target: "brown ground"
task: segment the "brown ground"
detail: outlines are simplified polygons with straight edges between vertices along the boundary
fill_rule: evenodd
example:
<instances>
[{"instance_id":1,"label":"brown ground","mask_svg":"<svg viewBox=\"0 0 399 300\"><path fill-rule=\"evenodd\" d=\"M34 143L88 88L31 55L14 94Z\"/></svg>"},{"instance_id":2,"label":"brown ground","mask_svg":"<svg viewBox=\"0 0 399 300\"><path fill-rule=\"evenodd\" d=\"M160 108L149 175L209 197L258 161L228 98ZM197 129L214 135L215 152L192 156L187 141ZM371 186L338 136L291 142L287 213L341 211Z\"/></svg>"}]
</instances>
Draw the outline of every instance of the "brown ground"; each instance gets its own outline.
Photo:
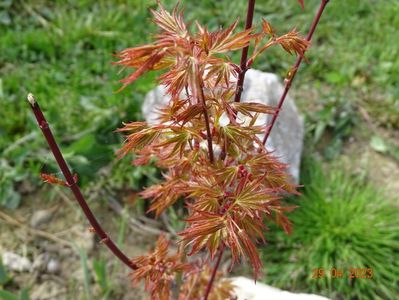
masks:
<instances>
[{"instance_id":1,"label":"brown ground","mask_svg":"<svg viewBox=\"0 0 399 300\"><path fill-rule=\"evenodd\" d=\"M129 276L128 268L118 263L106 247L99 243L94 234L88 231L88 224L68 191L64 190L66 196L56 195L52 201L41 200L46 197L39 192L22 200L22 205L18 210L8 211L2 210L0 221L0 238L2 242L0 246L0 253L7 251L27 257L31 261L38 261L40 257L47 256L55 260L59 270L54 272L47 270L45 265L36 267L38 270L23 272L9 272L13 279L12 286L6 288L18 292L22 287L30 288L30 300L59 299L85 299L84 274L79 253L76 246L82 249L89 257L88 263L90 276L89 282L92 299L105 299L92 269L94 259L107 261L107 274L113 288L113 292L107 299L145 299L142 287L132 287ZM138 234L126 228L123 243L123 249L132 257L146 252L146 247L154 241L155 237L147 234ZM121 219L116 213L108 209L106 205L91 204L96 215L115 242L117 240ZM33 230L29 225L34 210L50 209L52 219L39 228ZM15 220L22 224L26 226L15 225ZM13 219L7 221L7 215Z\"/></svg>"}]
</instances>

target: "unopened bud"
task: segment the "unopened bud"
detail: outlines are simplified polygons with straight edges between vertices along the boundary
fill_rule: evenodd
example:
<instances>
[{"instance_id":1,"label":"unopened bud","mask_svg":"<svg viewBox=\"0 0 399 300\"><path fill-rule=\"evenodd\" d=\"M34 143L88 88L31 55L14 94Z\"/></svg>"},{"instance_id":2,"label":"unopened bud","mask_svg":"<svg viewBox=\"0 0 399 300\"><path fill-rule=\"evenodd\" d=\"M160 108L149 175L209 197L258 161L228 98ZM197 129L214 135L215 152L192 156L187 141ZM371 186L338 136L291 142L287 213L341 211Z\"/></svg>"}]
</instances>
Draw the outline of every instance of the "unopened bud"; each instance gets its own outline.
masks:
<instances>
[{"instance_id":1,"label":"unopened bud","mask_svg":"<svg viewBox=\"0 0 399 300\"><path fill-rule=\"evenodd\" d=\"M34 106L36 103L36 101L34 95L31 93L30 92L27 96L27 98L28 102L32 105L30 106Z\"/></svg>"}]
</instances>

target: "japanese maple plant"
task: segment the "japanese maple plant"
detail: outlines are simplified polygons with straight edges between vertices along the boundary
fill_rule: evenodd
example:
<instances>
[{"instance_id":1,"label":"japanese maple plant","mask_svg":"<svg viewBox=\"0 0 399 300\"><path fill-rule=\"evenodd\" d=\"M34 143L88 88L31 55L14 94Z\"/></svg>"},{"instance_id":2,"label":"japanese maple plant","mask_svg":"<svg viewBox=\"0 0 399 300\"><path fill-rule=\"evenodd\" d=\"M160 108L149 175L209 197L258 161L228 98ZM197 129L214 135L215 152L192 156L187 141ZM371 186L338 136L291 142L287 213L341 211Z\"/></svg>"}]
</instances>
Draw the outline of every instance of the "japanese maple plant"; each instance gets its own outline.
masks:
<instances>
[{"instance_id":1,"label":"japanese maple plant","mask_svg":"<svg viewBox=\"0 0 399 300\"><path fill-rule=\"evenodd\" d=\"M227 28L211 32L206 26L195 23L196 31L190 32L184 20L181 9L177 6L169 13L160 3L157 10L152 12L159 31L151 44L126 49L118 53L116 65L135 69L129 76L121 80L123 89L145 73L154 70L162 70L159 80L165 87L170 100L168 105L159 110L159 119L157 124L138 122L125 123L118 131L126 135L126 141L118 152L120 157L134 154L133 165L143 165L155 161L156 166L163 170L164 182L148 187L141 193L142 197L151 201L149 211L158 216L178 201L183 201L187 211L185 230L178 233L177 252L171 254L168 248L170 243L164 235L160 235L153 251L145 255L130 259L113 243L94 216L79 189L76 176L72 176L35 98L30 94L28 99L40 126L65 177L65 182L50 175L42 175L44 181L69 186L93 227L92 231L97 233L105 245L132 270L132 278L134 283L144 280L146 289L151 293L151 299L236 299L231 283L218 270L224 252L229 255L232 266L243 259L248 259L253 269L254 278L258 278L262 265L256 246L260 242L264 242L265 221L269 220L281 225L288 234L292 225L284 214L295 207L282 205L282 198L298 192L285 166L265 145L299 66L310 43L311 38L328 1L322 0L307 37L303 37L294 29L284 35L278 35L274 29L266 20L262 19L258 27L252 26L255 0L249 0L245 30L237 32L238 19ZM297 56L296 64L289 70L285 83L285 89L277 107L253 102L241 102L245 72L271 46L280 46L289 53ZM240 65L231 61L229 55L232 51L242 51ZM271 123L261 125L257 120L260 114L271 114Z\"/></svg>"}]
</instances>

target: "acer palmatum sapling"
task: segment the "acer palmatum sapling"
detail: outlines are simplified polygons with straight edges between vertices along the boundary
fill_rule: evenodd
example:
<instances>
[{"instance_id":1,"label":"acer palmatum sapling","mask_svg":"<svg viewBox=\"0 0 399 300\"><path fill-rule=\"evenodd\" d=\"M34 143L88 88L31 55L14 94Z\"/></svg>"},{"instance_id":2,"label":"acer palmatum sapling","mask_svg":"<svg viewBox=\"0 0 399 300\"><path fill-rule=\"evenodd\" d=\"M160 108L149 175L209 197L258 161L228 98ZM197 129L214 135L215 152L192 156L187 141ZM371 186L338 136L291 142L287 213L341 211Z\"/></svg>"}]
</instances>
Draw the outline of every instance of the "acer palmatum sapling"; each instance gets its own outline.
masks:
<instances>
[{"instance_id":1,"label":"acer palmatum sapling","mask_svg":"<svg viewBox=\"0 0 399 300\"><path fill-rule=\"evenodd\" d=\"M126 134L126 141L118 153L119 157L134 154L134 165L143 165L155 160L155 164L163 170L164 182L146 188L140 195L151 200L149 211L158 216L178 201L183 201L188 211L185 229L178 233L180 239L177 253L171 255L168 250L170 242L161 234L155 248L146 255L129 260L107 235L90 210L77 184L77 177L72 175L53 137L50 129L35 99L30 94L28 98L40 126L67 181L45 174L41 175L44 181L70 187L96 233L117 257L133 270L132 277L134 284L143 279L152 299L169 299L178 292L178 299L236 299L231 284L218 269L223 254L228 248L232 266L243 259L248 259L252 266L255 280L258 276L262 265L256 246L257 242L265 242L266 220L276 222L289 234L292 225L285 214L296 207L284 206L281 201L286 195L298 193L287 172L287 165L282 163L264 146L306 51L309 47L311 38L328 1L322 0L307 37L303 37L294 29L284 35L278 35L274 29L264 18L259 27L252 27L255 0L249 0L245 30L237 32L238 19L227 28L213 31L197 23L195 32L190 32L183 18L182 10L177 6L169 13L160 3L157 11L151 11L159 31L153 43L120 51L114 64L135 70L123 80L121 90L148 71L161 70L160 83L166 87L171 100L160 112L158 125L144 122L125 123L118 131ZM241 102L241 94L246 70L271 46L281 46L287 53L297 55L297 60L285 81L285 89L277 108L253 102ZM256 121L260 114L273 114L271 124L257 125ZM239 65L230 60L229 54L234 51L243 51ZM193 255L199 253L208 253L209 259L201 259ZM266 137L262 141L256 135L264 133ZM216 256L215 265L210 267Z\"/></svg>"}]
</instances>

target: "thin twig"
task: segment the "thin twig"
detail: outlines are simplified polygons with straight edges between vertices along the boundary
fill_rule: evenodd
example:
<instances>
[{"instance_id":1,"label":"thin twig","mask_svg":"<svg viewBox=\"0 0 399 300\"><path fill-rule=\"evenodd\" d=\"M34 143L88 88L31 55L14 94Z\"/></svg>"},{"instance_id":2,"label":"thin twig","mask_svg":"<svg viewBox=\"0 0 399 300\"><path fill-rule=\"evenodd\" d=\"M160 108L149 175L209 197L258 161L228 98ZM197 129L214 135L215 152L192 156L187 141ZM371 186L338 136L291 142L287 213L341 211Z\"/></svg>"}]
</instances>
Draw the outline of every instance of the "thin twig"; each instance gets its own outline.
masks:
<instances>
[{"instance_id":1,"label":"thin twig","mask_svg":"<svg viewBox=\"0 0 399 300\"><path fill-rule=\"evenodd\" d=\"M96 233L100 238L102 243L104 243L111 251L111 252L130 268L134 270L138 268L131 261L109 237L95 217L87 203L64 158L61 152L49 126L36 100L32 94L28 94L27 99L36 118L38 124L43 133L52 152L66 180L67 184L73 193L83 212Z\"/></svg>"},{"instance_id":2,"label":"thin twig","mask_svg":"<svg viewBox=\"0 0 399 300\"><path fill-rule=\"evenodd\" d=\"M304 56L300 55L297 59L295 64L291 69L291 73L289 78L286 78L285 83L285 88L277 106L277 108L272 118L270 125L267 127L265 135L263 139L263 144L265 145L268 138L275 123L290 88L294 79L298 69L302 61ZM313 35L319 22L325 8L329 0L322 0L319 8L312 22L312 24L306 38L307 41L311 41Z\"/></svg>"},{"instance_id":3,"label":"thin twig","mask_svg":"<svg viewBox=\"0 0 399 300\"><path fill-rule=\"evenodd\" d=\"M240 63L240 71L238 79L235 93L234 102L240 102L242 94L245 76L247 69L248 71L247 60L249 47L249 43L247 46L243 48ZM253 21L255 4L255 0L248 0L247 14L246 21L245 30L251 29ZM222 151L220 156L221 160L225 159L227 154L228 144L229 144L227 139L225 139ZM236 119L236 114L233 118Z\"/></svg>"},{"instance_id":4,"label":"thin twig","mask_svg":"<svg viewBox=\"0 0 399 300\"><path fill-rule=\"evenodd\" d=\"M225 245L224 244L220 247L219 254L219 255L213 269L212 274L207 286L204 298L204 300L207 300L210 294L217 272L225 249Z\"/></svg>"},{"instance_id":5,"label":"thin twig","mask_svg":"<svg viewBox=\"0 0 399 300\"><path fill-rule=\"evenodd\" d=\"M242 53L240 64L240 73L238 78L234 101L236 102L240 102L243 89L243 86L246 72L248 68L247 67L247 59L249 47L249 43L247 46L243 48ZM250 29L252 26L254 14L255 0L248 0L247 15L245 29L246 30Z\"/></svg>"},{"instance_id":6,"label":"thin twig","mask_svg":"<svg viewBox=\"0 0 399 300\"><path fill-rule=\"evenodd\" d=\"M149 224L156 228L161 227L161 225L158 220L152 219L151 218L144 216L146 215L139 215L138 214L137 219L140 221L144 223Z\"/></svg>"},{"instance_id":7,"label":"thin twig","mask_svg":"<svg viewBox=\"0 0 399 300\"><path fill-rule=\"evenodd\" d=\"M249 47L249 43L247 46L243 48L240 63L240 71L237 83L235 94L234 102L240 102L243 89L244 82L245 76L247 69L247 60ZM219 256L213 270L212 275L207 285L206 291L205 293L204 300L207 300L211 291L216 274L225 248L224 244L220 249ZM255 0L248 0L247 13L245 28L245 30L251 29L253 21L255 4ZM228 145L228 140L225 140L223 149L220 156L221 160L223 160L226 158Z\"/></svg>"},{"instance_id":8,"label":"thin twig","mask_svg":"<svg viewBox=\"0 0 399 300\"><path fill-rule=\"evenodd\" d=\"M214 157L212 140L212 136L210 128L210 123L206 105L205 98L203 90L203 87L199 84L198 88L199 90L199 95L203 110L205 121L207 136L208 149L209 155L209 159L211 163L214 163Z\"/></svg>"},{"instance_id":9,"label":"thin twig","mask_svg":"<svg viewBox=\"0 0 399 300\"><path fill-rule=\"evenodd\" d=\"M127 216L128 223L130 228L134 231L141 234L146 233L146 234L157 235L164 234L167 233L161 230L144 224L140 222L134 218L130 216ZM118 214L122 216L125 214L127 214L124 210L122 206L117 200L110 196L109 195L108 200L109 206Z\"/></svg>"}]
</instances>

